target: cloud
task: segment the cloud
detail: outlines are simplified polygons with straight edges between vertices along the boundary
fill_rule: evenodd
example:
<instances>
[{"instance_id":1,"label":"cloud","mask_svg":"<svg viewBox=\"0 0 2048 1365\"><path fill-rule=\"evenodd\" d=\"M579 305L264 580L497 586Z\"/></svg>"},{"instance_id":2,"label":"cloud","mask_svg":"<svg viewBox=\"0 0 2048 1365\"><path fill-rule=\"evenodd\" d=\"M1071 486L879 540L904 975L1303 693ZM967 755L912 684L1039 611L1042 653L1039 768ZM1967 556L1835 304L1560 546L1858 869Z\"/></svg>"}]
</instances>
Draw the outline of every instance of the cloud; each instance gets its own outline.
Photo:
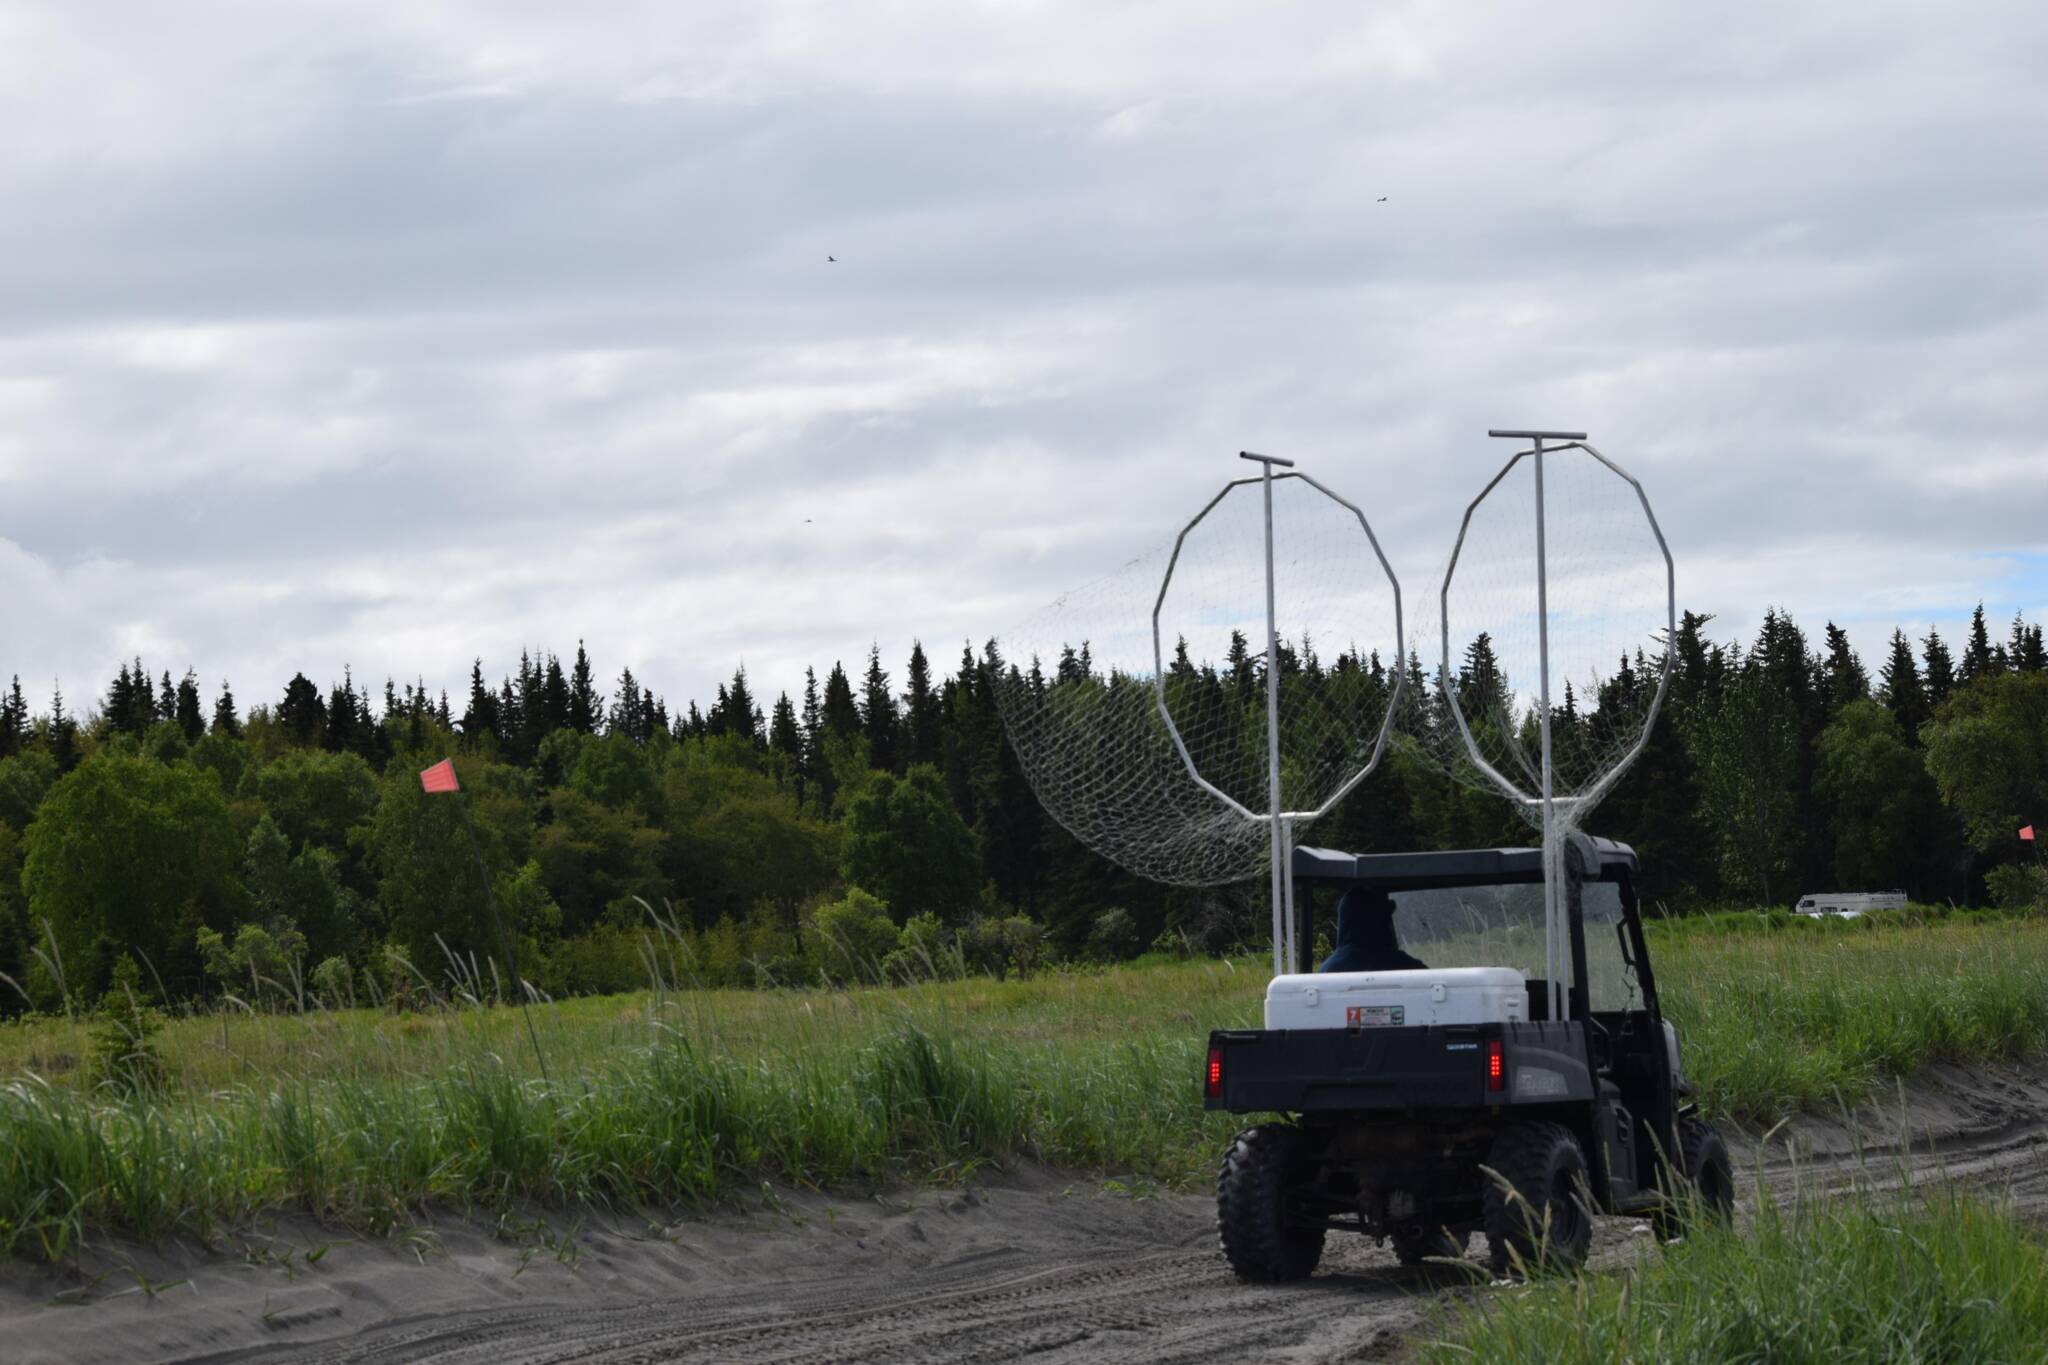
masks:
<instances>
[{"instance_id":1,"label":"cloud","mask_svg":"<svg viewBox=\"0 0 2048 1365\"><path fill-rule=\"evenodd\" d=\"M589 647L605 672L625 665L681 705L745 662L769 692L878 643L896 672L914 636L942 660L1168 539L1254 448L1290 455L1367 508L1413 600L1429 591L1464 504L1505 456L1489 425L1581 425L1645 480L1678 560L1683 600L1746 635L1769 604L1845 622L1868 655L1897 624L1951 633L1981 595L1999 618L2048 608L2042 575L2044 272L2048 99L2031 69L2048 17L2030 5L1748 5L1691 15L1618 4L1449 11L1437 6L619 5L602 18L544 7L343 5L0 9L0 570L0 668L91 692L126 654L266 698L294 671L463 683L471 656L502 674L523 646Z\"/></svg>"}]
</instances>

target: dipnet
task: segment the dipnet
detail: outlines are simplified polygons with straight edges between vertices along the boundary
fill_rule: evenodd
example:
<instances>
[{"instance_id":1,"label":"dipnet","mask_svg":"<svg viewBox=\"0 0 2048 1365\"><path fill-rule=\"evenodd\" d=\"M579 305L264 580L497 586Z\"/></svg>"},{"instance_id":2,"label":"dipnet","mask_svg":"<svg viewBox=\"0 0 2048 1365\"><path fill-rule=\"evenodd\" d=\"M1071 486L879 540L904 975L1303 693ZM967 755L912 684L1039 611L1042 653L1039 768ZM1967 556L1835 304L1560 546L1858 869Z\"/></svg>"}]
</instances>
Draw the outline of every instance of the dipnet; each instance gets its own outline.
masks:
<instances>
[{"instance_id":1,"label":"dipnet","mask_svg":"<svg viewBox=\"0 0 2048 1365\"><path fill-rule=\"evenodd\" d=\"M1012 747L1043 808L1088 847L1142 876L1172 884L1211 885L1259 877L1270 853L1263 491L1255 478L1229 485L1178 538L1094 583L1070 592L997 640L989 675ZM1282 809L1297 825L1314 818L1369 770L1386 740L1399 673L1399 593L1360 514L1299 475L1284 475L1273 483Z\"/></svg>"},{"instance_id":2,"label":"dipnet","mask_svg":"<svg viewBox=\"0 0 2048 1365\"><path fill-rule=\"evenodd\" d=\"M1674 606L1671 562L1639 484L1589 447L1576 443L1543 455L1552 795L1557 829L1579 828L1636 754L1654 720L1668 675ZM1505 795L1533 827L1542 827L1541 689L1544 654L1538 595L1534 456L1517 454L1472 506L1435 598L1425 605L1416 635L1419 657L1430 662L1431 686L1409 711L1404 728L1423 752L1463 782Z\"/></svg>"}]
</instances>

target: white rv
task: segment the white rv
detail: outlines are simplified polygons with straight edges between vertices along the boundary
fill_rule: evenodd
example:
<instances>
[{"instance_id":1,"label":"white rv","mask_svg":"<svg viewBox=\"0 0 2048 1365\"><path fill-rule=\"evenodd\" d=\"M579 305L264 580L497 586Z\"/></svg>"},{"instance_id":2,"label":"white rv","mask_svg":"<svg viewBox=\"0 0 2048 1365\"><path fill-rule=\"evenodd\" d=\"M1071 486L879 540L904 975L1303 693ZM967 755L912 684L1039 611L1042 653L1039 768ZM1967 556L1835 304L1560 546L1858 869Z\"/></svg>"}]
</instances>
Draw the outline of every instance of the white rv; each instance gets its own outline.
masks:
<instances>
[{"instance_id":1,"label":"white rv","mask_svg":"<svg viewBox=\"0 0 2048 1365\"><path fill-rule=\"evenodd\" d=\"M1795 913L1813 917L1828 917L1854 918L1875 910L1903 908L1907 903L1907 895L1902 889L1883 892L1857 893L1816 893L1802 897L1794 907Z\"/></svg>"}]
</instances>

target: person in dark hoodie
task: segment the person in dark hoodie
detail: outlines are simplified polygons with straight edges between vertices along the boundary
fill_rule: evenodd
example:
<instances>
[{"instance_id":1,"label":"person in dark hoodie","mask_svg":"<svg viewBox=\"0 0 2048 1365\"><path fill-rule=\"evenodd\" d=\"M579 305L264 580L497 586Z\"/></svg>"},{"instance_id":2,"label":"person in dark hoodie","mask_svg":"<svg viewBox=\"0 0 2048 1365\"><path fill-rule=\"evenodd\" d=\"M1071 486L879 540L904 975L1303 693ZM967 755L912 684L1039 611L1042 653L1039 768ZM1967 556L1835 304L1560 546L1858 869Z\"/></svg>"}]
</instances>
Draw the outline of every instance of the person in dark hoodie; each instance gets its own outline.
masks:
<instances>
[{"instance_id":1,"label":"person in dark hoodie","mask_svg":"<svg viewBox=\"0 0 2048 1365\"><path fill-rule=\"evenodd\" d=\"M1402 949L1393 924L1394 908L1389 894L1354 888L1346 892L1338 904L1335 949L1321 965L1320 972L1365 972L1425 969L1427 965Z\"/></svg>"}]
</instances>

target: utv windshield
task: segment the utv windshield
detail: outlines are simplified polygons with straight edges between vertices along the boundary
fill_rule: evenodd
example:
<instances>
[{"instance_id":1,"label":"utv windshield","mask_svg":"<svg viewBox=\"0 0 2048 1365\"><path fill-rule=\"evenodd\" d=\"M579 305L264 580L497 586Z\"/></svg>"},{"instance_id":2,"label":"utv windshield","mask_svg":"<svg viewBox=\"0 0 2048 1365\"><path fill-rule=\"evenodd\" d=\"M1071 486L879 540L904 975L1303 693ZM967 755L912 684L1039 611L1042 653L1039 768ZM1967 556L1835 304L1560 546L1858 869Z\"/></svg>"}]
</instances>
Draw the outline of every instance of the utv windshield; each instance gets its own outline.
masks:
<instances>
[{"instance_id":1,"label":"utv windshield","mask_svg":"<svg viewBox=\"0 0 2048 1365\"><path fill-rule=\"evenodd\" d=\"M1390 964L1395 967L1508 967L1522 972L1531 982L1546 978L1543 887L1534 883L1432 889L1386 893L1354 893L1349 915L1341 912L1331 970L1388 968L1348 967L1342 960L1349 941L1371 948L1375 962L1385 955L1388 946L1410 961ZM1587 882L1581 889L1587 962L1588 1002L1594 1010L1631 1009L1638 993L1622 947L1620 890L1613 883Z\"/></svg>"}]
</instances>

